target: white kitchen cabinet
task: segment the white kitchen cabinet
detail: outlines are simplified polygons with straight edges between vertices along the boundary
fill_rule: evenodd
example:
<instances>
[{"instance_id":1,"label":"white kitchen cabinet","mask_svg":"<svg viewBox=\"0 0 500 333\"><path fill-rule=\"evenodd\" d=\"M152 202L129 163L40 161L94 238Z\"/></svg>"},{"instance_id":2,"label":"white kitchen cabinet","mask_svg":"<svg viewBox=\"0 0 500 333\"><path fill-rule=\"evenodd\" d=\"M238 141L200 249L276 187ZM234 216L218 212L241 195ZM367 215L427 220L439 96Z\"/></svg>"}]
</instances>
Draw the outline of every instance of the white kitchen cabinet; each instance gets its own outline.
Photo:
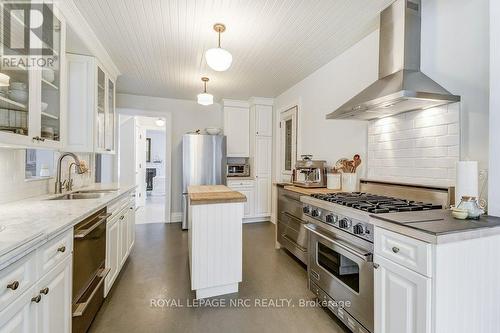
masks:
<instances>
[{"instance_id":1,"label":"white kitchen cabinet","mask_svg":"<svg viewBox=\"0 0 500 333\"><path fill-rule=\"evenodd\" d=\"M72 305L72 257L68 257L61 263L43 278L38 284L37 290L40 292L41 300L37 305L38 329L37 333L51 333L55 332L66 333L71 333Z\"/></svg>"},{"instance_id":2,"label":"white kitchen cabinet","mask_svg":"<svg viewBox=\"0 0 500 333\"><path fill-rule=\"evenodd\" d=\"M129 250L128 243L128 220L129 216L128 212L128 208L126 208L120 217L118 221L119 225L120 240L119 243L119 251L120 255L119 259L120 265L119 263L120 268L124 264L129 252L127 251Z\"/></svg>"},{"instance_id":3,"label":"white kitchen cabinet","mask_svg":"<svg viewBox=\"0 0 500 333\"><path fill-rule=\"evenodd\" d=\"M4 310L0 314L0 332L5 333L31 333L36 331L36 304L31 300L35 292L35 287L32 288L19 297Z\"/></svg>"},{"instance_id":4,"label":"white kitchen cabinet","mask_svg":"<svg viewBox=\"0 0 500 333\"><path fill-rule=\"evenodd\" d=\"M271 215L271 177L263 177L257 176L256 181L256 189L255 193L256 197L255 208L255 217L265 217Z\"/></svg>"},{"instance_id":5,"label":"white kitchen cabinet","mask_svg":"<svg viewBox=\"0 0 500 333\"><path fill-rule=\"evenodd\" d=\"M67 128L70 135L66 136L65 145L66 150L74 152L94 152L94 139L93 135L94 121L95 89L95 74L96 62L95 57L72 54L67 54L68 102L68 108Z\"/></svg>"},{"instance_id":6,"label":"white kitchen cabinet","mask_svg":"<svg viewBox=\"0 0 500 333\"><path fill-rule=\"evenodd\" d=\"M114 154L116 145L115 87L115 82L94 57L74 54L67 54L68 82L68 111L67 120L68 136L65 141L65 149L69 151L82 152L95 152L103 154Z\"/></svg>"},{"instance_id":7,"label":"white kitchen cabinet","mask_svg":"<svg viewBox=\"0 0 500 333\"><path fill-rule=\"evenodd\" d=\"M255 155L254 159L255 171L254 169L255 175L262 176L266 176L271 177L272 165L272 137L259 137L261 136L255 138Z\"/></svg>"},{"instance_id":8,"label":"white kitchen cabinet","mask_svg":"<svg viewBox=\"0 0 500 333\"><path fill-rule=\"evenodd\" d=\"M0 72L10 77L9 93L0 95L0 143L5 146L47 149L61 149L61 137L65 135L66 128L63 121L65 115L66 105L62 102L65 98L65 42L66 24L57 7L53 7L53 17L54 35L53 44L51 48L54 54L51 58L53 66L44 68L26 67L19 66L13 70L2 66ZM12 19L11 36L24 38L24 24L19 20ZM40 23L35 21L40 17L31 15L32 24L36 25ZM37 41L33 41L32 47L41 47ZM17 43L13 39L12 44Z\"/></svg>"},{"instance_id":9,"label":"white kitchen cabinet","mask_svg":"<svg viewBox=\"0 0 500 333\"><path fill-rule=\"evenodd\" d=\"M118 275L120 268L120 246L119 248L120 240L120 229L119 216L116 216L107 223L106 238L106 267L110 269L110 270L105 280L105 296L107 295Z\"/></svg>"},{"instance_id":10,"label":"white kitchen cabinet","mask_svg":"<svg viewBox=\"0 0 500 333\"><path fill-rule=\"evenodd\" d=\"M431 333L431 279L419 274L377 255L374 260L378 266L374 271L375 301L375 333Z\"/></svg>"},{"instance_id":11,"label":"white kitchen cabinet","mask_svg":"<svg viewBox=\"0 0 500 333\"><path fill-rule=\"evenodd\" d=\"M114 205L119 212L114 213L109 210L107 210L113 214L110 221L108 221L106 233L106 267L110 269L110 271L105 280L105 296L107 295L120 272L125 262L128 257L135 242L135 205L132 199L127 196Z\"/></svg>"},{"instance_id":12,"label":"white kitchen cabinet","mask_svg":"<svg viewBox=\"0 0 500 333\"><path fill-rule=\"evenodd\" d=\"M250 218L254 217L255 213L255 180L246 180L242 181L232 180L228 180L227 186L230 188L243 194L246 196L247 200L244 204L244 218Z\"/></svg>"},{"instance_id":13,"label":"white kitchen cabinet","mask_svg":"<svg viewBox=\"0 0 500 333\"><path fill-rule=\"evenodd\" d=\"M10 301L6 307L0 311L0 332L17 333L50 333L54 332L63 333L70 333L72 316L71 312L72 292L72 242L67 243L64 251L53 248L70 237L72 239L73 233L72 229L49 241L41 247L27 255L11 265L0 271L0 280L8 279L9 284L17 282L17 288L7 288L9 293L13 293L17 296ZM27 274L22 273L35 271L35 279L26 279ZM57 257L51 256L50 249L54 249L58 253ZM46 272L43 267L50 267ZM20 274L12 274L16 271ZM22 287L27 285L27 289ZM14 267L13 271L10 266Z\"/></svg>"},{"instance_id":14,"label":"white kitchen cabinet","mask_svg":"<svg viewBox=\"0 0 500 333\"><path fill-rule=\"evenodd\" d=\"M225 106L224 107L224 133L227 138L227 157L250 157L250 113L248 107Z\"/></svg>"},{"instance_id":15,"label":"white kitchen cabinet","mask_svg":"<svg viewBox=\"0 0 500 333\"><path fill-rule=\"evenodd\" d=\"M135 205L131 204L129 208L127 220L127 237L128 253L130 254L131 251L135 243Z\"/></svg>"},{"instance_id":16,"label":"white kitchen cabinet","mask_svg":"<svg viewBox=\"0 0 500 333\"><path fill-rule=\"evenodd\" d=\"M272 115L273 110L271 105L254 105L255 119L255 135L259 136L263 136L272 137L273 132L273 128L272 123L273 113Z\"/></svg>"}]
</instances>

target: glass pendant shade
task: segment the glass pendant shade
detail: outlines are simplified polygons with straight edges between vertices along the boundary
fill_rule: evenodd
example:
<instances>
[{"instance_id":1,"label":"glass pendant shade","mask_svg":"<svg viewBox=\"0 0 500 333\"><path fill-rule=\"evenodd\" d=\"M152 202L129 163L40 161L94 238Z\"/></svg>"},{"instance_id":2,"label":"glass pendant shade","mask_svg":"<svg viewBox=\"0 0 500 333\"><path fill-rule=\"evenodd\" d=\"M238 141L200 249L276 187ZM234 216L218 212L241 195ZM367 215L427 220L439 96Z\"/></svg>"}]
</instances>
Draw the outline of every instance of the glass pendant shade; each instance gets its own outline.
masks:
<instances>
[{"instance_id":1,"label":"glass pendant shade","mask_svg":"<svg viewBox=\"0 0 500 333\"><path fill-rule=\"evenodd\" d=\"M224 71L228 70L232 63L232 55L226 50L222 48L218 47L216 48L212 48L206 51L205 55L206 61L209 67L216 71Z\"/></svg>"},{"instance_id":2,"label":"glass pendant shade","mask_svg":"<svg viewBox=\"0 0 500 333\"><path fill-rule=\"evenodd\" d=\"M213 103L213 95L205 92L197 95L197 98L198 104L207 106L208 105L212 105Z\"/></svg>"}]
</instances>

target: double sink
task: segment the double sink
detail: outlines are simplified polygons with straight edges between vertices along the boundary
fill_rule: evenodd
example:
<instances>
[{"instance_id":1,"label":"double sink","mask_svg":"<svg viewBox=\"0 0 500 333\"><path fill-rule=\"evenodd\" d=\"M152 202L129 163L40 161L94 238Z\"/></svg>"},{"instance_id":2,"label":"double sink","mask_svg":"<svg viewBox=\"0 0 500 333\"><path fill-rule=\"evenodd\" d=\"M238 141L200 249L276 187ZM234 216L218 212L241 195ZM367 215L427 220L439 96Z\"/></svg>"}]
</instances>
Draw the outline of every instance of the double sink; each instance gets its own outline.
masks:
<instances>
[{"instance_id":1,"label":"double sink","mask_svg":"<svg viewBox=\"0 0 500 333\"><path fill-rule=\"evenodd\" d=\"M49 199L50 200L73 200L92 199L96 199L101 198L109 194L115 193L119 190L113 189L109 189L111 190L82 190L62 195Z\"/></svg>"}]
</instances>

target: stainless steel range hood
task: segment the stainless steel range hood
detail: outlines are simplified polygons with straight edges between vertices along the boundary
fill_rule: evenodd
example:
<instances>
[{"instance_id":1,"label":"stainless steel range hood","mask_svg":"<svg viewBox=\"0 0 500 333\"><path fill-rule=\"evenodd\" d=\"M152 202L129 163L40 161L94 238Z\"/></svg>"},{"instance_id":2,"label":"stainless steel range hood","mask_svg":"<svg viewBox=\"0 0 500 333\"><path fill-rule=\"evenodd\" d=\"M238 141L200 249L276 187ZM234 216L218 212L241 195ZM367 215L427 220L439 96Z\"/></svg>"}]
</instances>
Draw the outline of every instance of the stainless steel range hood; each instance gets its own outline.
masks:
<instances>
[{"instance_id":1,"label":"stainless steel range hood","mask_svg":"<svg viewBox=\"0 0 500 333\"><path fill-rule=\"evenodd\" d=\"M382 12L380 18L379 67L379 79L339 108L325 117L329 119L354 119L371 120L410 111L429 108L460 101L460 96L453 95L441 86L420 71L421 17L421 0L397 0Z\"/></svg>"}]
</instances>

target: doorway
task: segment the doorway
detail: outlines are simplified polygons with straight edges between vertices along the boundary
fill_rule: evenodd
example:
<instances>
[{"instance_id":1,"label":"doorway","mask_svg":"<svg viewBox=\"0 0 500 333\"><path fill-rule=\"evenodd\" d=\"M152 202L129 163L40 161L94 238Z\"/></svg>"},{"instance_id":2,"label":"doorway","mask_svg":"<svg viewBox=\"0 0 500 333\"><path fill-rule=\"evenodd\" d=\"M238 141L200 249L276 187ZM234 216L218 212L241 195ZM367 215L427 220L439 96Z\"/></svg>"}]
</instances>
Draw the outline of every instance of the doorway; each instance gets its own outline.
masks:
<instances>
[{"instance_id":1,"label":"doorway","mask_svg":"<svg viewBox=\"0 0 500 333\"><path fill-rule=\"evenodd\" d=\"M170 223L170 142L171 126L168 117L156 117L124 114L120 114L120 183L136 185L136 224L157 223Z\"/></svg>"}]
</instances>

